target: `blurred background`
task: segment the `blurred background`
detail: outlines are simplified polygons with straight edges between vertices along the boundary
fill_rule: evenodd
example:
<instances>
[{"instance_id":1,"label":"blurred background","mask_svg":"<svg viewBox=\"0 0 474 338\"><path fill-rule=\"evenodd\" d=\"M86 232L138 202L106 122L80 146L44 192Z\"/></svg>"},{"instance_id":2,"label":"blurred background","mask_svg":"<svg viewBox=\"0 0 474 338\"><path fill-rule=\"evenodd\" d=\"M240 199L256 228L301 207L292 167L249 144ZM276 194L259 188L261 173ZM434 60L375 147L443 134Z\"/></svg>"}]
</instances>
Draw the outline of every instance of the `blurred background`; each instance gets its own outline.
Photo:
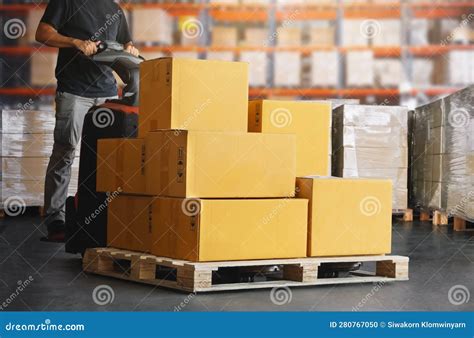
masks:
<instances>
[{"instance_id":1,"label":"blurred background","mask_svg":"<svg viewBox=\"0 0 474 338\"><path fill-rule=\"evenodd\" d=\"M164 56L245 61L250 63L250 97L315 99L328 98L356 98L366 103L407 105L411 108L474 83L474 0L456 1L439 0L435 1L394 1L372 0L359 1L325 0L236 0L166 1L119 1L129 21L134 41L146 59ZM46 5L45 1L5 1L0 1L1 44L0 49L0 108L21 109L51 109L55 90L54 72L57 50L36 44L34 37L36 28ZM116 19L118 13L110 13L110 20Z\"/></svg>"}]
</instances>

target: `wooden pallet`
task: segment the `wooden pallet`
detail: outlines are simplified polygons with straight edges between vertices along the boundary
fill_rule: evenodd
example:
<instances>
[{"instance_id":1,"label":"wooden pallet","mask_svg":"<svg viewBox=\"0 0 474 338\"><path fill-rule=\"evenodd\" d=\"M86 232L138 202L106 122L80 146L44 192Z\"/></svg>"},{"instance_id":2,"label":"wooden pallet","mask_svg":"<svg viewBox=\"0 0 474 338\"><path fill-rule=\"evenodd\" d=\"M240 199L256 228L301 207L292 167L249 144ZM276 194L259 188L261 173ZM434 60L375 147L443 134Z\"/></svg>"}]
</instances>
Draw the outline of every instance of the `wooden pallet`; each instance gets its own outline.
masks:
<instances>
[{"instance_id":1,"label":"wooden pallet","mask_svg":"<svg viewBox=\"0 0 474 338\"><path fill-rule=\"evenodd\" d=\"M210 262L193 262L153 256L148 254L110 248L87 249L83 261L83 272L91 273L136 282L169 288L187 292L204 292L257 289L266 288L308 286L357 283L404 281L408 280L408 270L409 258L400 256L364 256L261 260ZM343 264L360 263L374 263L375 268L372 273L360 270L350 273L345 273L343 277L334 273L328 278L327 271ZM252 270L257 271L258 279L243 282L241 275L235 280L227 280L223 281L220 277L230 270L240 272ZM277 277L274 273L268 273L270 267L278 267L281 275Z\"/></svg>"},{"instance_id":2,"label":"wooden pallet","mask_svg":"<svg viewBox=\"0 0 474 338\"><path fill-rule=\"evenodd\" d=\"M44 217L45 215L45 211L43 206L26 206L25 212L21 213L24 214L25 214L28 212L39 215L40 217ZM4 218L9 216L7 212L3 209L0 209L0 219L4 219Z\"/></svg>"},{"instance_id":3,"label":"wooden pallet","mask_svg":"<svg viewBox=\"0 0 474 338\"><path fill-rule=\"evenodd\" d=\"M449 216L447 212L439 210L420 210L419 215L419 220L423 222L432 222L432 224L437 226L442 225L448 225L449 223Z\"/></svg>"},{"instance_id":4,"label":"wooden pallet","mask_svg":"<svg viewBox=\"0 0 474 338\"><path fill-rule=\"evenodd\" d=\"M464 231L462 232L469 231L474 231L474 229L473 222L465 221L467 220L458 217L454 217L453 226L454 231ZM469 224L471 225L468 229L467 225Z\"/></svg>"},{"instance_id":5,"label":"wooden pallet","mask_svg":"<svg viewBox=\"0 0 474 338\"><path fill-rule=\"evenodd\" d=\"M413 220L413 209L393 209L392 211L392 215L397 216L402 216L402 220L405 222L412 222Z\"/></svg>"}]
</instances>

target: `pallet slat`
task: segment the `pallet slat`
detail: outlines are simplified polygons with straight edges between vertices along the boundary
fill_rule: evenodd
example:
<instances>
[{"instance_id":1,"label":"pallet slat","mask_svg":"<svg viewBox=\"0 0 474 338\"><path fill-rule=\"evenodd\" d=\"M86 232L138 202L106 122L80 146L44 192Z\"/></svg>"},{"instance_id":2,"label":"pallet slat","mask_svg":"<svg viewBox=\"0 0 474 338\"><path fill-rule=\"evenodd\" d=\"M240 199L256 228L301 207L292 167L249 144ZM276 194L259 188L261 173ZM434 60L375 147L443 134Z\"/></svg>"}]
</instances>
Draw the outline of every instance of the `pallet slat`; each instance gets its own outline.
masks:
<instances>
[{"instance_id":1,"label":"pallet slat","mask_svg":"<svg viewBox=\"0 0 474 338\"><path fill-rule=\"evenodd\" d=\"M192 262L159 257L147 254L111 248L87 249L83 261L83 270L86 272L120 279L174 289L187 292L211 292L216 291L273 288L283 286L315 286L320 285L401 281L408 280L408 270L409 258L402 256L363 256L341 257L286 259L258 260L215 262ZM237 282L227 282L215 283L212 275L220 269L235 268L266 267L271 266L281 266L283 270L282 280L253 281L247 283ZM324 278L318 276L319 269L322 265L340 263L358 263L361 262L374 262L376 266L375 274L355 273L348 277ZM164 276L158 276L158 271L167 272Z\"/></svg>"}]
</instances>

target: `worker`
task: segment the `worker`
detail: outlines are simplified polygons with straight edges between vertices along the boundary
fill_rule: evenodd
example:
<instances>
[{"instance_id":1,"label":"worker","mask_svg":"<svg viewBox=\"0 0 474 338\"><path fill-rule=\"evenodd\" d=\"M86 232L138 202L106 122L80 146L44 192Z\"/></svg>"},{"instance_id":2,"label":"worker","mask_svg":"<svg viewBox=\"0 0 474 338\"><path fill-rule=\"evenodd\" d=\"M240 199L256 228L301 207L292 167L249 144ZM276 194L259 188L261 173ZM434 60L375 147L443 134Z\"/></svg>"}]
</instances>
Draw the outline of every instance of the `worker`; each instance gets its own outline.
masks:
<instances>
[{"instance_id":1,"label":"worker","mask_svg":"<svg viewBox=\"0 0 474 338\"><path fill-rule=\"evenodd\" d=\"M107 40L116 41L124 45L126 51L138 57L139 53L132 43L125 15L118 5L112 0L50 0L36 32L36 40L48 46L59 48L56 70L57 88L55 101L56 105L56 119L54 131L54 144L45 179L44 203L48 236L45 240L63 243L65 231L65 207L72 166L75 156L77 146L80 140L85 115L91 107L102 103L107 99L117 97L117 84L111 69L107 66L95 64L89 57L97 52L99 42Z\"/></svg>"}]
</instances>

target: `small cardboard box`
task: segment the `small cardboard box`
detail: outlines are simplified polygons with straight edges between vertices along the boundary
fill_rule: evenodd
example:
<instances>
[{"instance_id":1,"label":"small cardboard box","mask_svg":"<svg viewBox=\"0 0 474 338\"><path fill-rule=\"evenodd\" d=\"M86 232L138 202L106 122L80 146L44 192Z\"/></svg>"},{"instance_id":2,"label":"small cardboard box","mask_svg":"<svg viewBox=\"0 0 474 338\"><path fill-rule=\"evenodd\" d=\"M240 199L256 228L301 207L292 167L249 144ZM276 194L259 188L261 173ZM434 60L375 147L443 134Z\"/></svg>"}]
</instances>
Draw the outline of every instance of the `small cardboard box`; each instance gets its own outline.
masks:
<instances>
[{"instance_id":1,"label":"small cardboard box","mask_svg":"<svg viewBox=\"0 0 474 338\"><path fill-rule=\"evenodd\" d=\"M246 109L248 98L248 64L239 62L233 62L210 60L179 59L171 58L162 58L143 62L140 66L140 102L139 135L143 137L150 131L161 129L203 130L220 131L246 131L247 120Z\"/></svg>"},{"instance_id":2,"label":"small cardboard box","mask_svg":"<svg viewBox=\"0 0 474 338\"><path fill-rule=\"evenodd\" d=\"M330 164L328 160L330 153L331 104L327 102L291 101L265 100L258 100L249 102L249 119L248 128L249 132L271 133L292 134L296 135L296 176L319 175L325 176L330 175Z\"/></svg>"},{"instance_id":3,"label":"small cardboard box","mask_svg":"<svg viewBox=\"0 0 474 338\"><path fill-rule=\"evenodd\" d=\"M308 228L308 256L337 256L386 254L391 252L392 193L392 185L390 180L360 179L320 178L316 177L297 178L298 197L309 199Z\"/></svg>"},{"instance_id":4,"label":"small cardboard box","mask_svg":"<svg viewBox=\"0 0 474 338\"><path fill-rule=\"evenodd\" d=\"M119 139L102 139L98 140L97 173L97 180L96 185L97 191L106 192L120 191L126 193L144 194L146 189L145 184L144 166L145 156L145 144L144 139L130 139L123 138Z\"/></svg>"},{"instance_id":5,"label":"small cardboard box","mask_svg":"<svg viewBox=\"0 0 474 338\"><path fill-rule=\"evenodd\" d=\"M154 195L177 197L224 198L286 197L294 194L294 185L296 177L296 139L293 135L245 133L164 130L148 133L146 140L146 154L145 169L147 194Z\"/></svg>"},{"instance_id":6,"label":"small cardboard box","mask_svg":"<svg viewBox=\"0 0 474 338\"><path fill-rule=\"evenodd\" d=\"M159 198L154 202L152 214L152 243L151 253L155 255L193 261L216 261L262 259L292 258L305 257L306 253L307 222L308 200L304 199L193 199Z\"/></svg>"}]
</instances>

